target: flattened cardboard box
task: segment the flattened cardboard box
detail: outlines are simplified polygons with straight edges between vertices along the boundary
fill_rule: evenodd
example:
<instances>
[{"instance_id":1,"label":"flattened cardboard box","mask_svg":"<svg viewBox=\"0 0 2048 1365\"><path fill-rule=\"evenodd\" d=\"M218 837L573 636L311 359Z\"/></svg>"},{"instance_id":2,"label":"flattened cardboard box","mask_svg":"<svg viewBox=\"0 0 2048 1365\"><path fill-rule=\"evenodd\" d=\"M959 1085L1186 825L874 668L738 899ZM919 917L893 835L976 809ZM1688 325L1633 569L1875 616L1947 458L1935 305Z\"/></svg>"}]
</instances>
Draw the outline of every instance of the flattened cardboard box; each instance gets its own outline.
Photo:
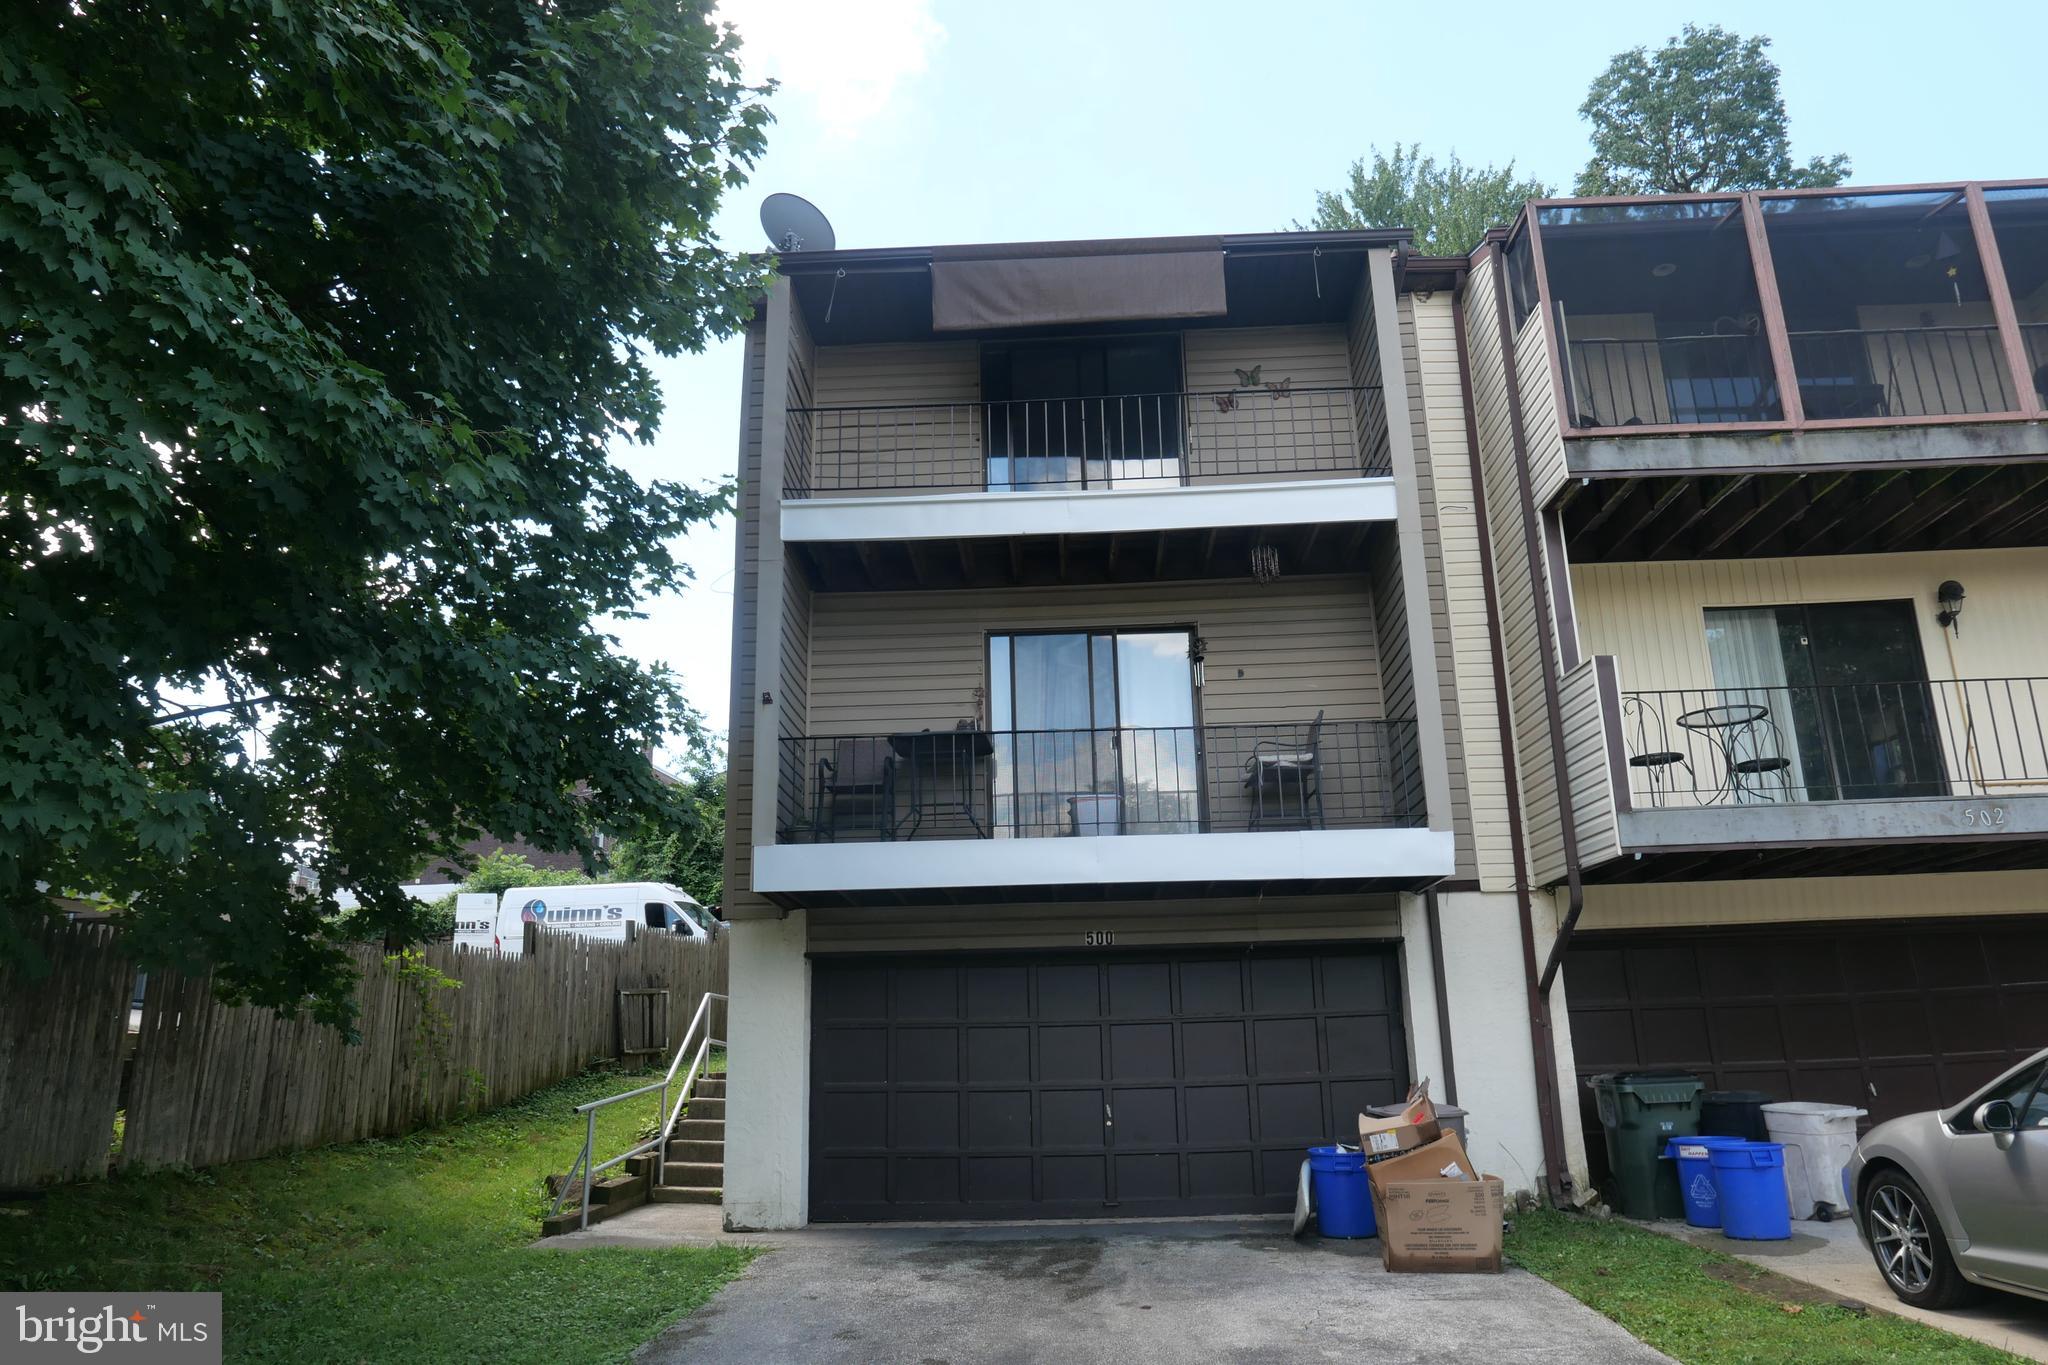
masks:
<instances>
[{"instance_id":1,"label":"flattened cardboard box","mask_svg":"<svg viewBox=\"0 0 2048 1365\"><path fill-rule=\"evenodd\" d=\"M1500 1178L1488 1176L1473 1180L1422 1180L1393 1183L1375 1197L1385 1267L1389 1272L1498 1273L1502 1268L1504 1185Z\"/></svg>"},{"instance_id":2,"label":"flattened cardboard box","mask_svg":"<svg viewBox=\"0 0 2048 1365\"><path fill-rule=\"evenodd\" d=\"M1417 1085L1410 1093L1407 1100L1398 1113L1385 1117L1361 1113L1359 1117L1360 1146L1369 1158L1413 1149L1435 1140L1441 1131L1435 1111L1423 1085Z\"/></svg>"}]
</instances>

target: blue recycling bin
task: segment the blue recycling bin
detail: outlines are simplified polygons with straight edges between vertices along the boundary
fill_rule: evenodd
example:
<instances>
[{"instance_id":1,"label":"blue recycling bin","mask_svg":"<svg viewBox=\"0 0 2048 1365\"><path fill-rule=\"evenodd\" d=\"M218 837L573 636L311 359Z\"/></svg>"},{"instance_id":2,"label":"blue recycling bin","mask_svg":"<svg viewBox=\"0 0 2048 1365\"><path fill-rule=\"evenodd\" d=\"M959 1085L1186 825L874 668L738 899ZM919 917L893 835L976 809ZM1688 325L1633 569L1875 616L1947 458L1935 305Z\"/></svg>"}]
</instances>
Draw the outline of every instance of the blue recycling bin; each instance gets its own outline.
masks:
<instances>
[{"instance_id":1,"label":"blue recycling bin","mask_svg":"<svg viewBox=\"0 0 2048 1365\"><path fill-rule=\"evenodd\" d=\"M1364 1154L1358 1151L1347 1151L1335 1146L1308 1148L1317 1227L1322 1236L1337 1238L1362 1238L1375 1236L1377 1232Z\"/></svg>"},{"instance_id":2,"label":"blue recycling bin","mask_svg":"<svg viewBox=\"0 0 2048 1365\"><path fill-rule=\"evenodd\" d=\"M1725 1236L1741 1240L1788 1240L1791 1233L1782 1144L1746 1142L1710 1148L1710 1158L1721 1203L1722 1225Z\"/></svg>"},{"instance_id":3,"label":"blue recycling bin","mask_svg":"<svg viewBox=\"0 0 2048 1365\"><path fill-rule=\"evenodd\" d=\"M1711 1160L1711 1150L1716 1146L1743 1145L1746 1140L1738 1137L1704 1135L1692 1137L1674 1137L1668 1140L1665 1157L1675 1162L1686 1222L1693 1227L1718 1229L1723 1226L1719 1188Z\"/></svg>"}]
</instances>

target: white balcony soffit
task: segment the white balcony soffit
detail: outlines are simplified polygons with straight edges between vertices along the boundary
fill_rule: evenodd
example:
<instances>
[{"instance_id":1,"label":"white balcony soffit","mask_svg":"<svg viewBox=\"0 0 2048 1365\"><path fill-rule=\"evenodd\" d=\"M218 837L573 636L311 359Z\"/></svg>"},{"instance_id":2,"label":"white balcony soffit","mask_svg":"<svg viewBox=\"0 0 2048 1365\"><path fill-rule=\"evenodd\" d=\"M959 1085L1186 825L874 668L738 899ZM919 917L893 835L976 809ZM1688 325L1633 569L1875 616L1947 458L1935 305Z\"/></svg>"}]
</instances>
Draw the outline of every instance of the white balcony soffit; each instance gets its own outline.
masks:
<instances>
[{"instance_id":1,"label":"white balcony soffit","mask_svg":"<svg viewBox=\"0 0 2048 1365\"><path fill-rule=\"evenodd\" d=\"M1422 828L1237 832L1089 837L933 840L755 846L752 889L771 894L1136 884L1354 879L1421 880L1450 876L1455 862L1453 833Z\"/></svg>"},{"instance_id":2,"label":"white balcony soffit","mask_svg":"<svg viewBox=\"0 0 2048 1365\"><path fill-rule=\"evenodd\" d=\"M1387 521L1396 519L1395 485L1390 477L1346 478L1150 488L828 497L782 502L780 516L782 540L849 542L1191 530L1234 525L1268 526Z\"/></svg>"}]
</instances>

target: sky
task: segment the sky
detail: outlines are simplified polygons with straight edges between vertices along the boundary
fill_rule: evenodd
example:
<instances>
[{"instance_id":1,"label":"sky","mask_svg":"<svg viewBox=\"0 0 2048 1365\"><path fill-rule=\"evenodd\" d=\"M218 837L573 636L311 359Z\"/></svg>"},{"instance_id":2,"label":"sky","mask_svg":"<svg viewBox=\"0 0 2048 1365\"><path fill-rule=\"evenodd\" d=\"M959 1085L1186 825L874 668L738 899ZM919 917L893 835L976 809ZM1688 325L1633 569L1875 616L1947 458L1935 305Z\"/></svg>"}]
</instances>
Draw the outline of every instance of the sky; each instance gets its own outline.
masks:
<instances>
[{"instance_id":1,"label":"sky","mask_svg":"<svg viewBox=\"0 0 2048 1365\"><path fill-rule=\"evenodd\" d=\"M716 220L723 245L741 251L766 245L756 217L762 198L779 189L804 195L832 219L840 247L1272 231L1309 217L1316 189L1337 187L1354 159L1399 140L1476 164L1508 163L1565 191L1588 154L1578 109L1588 85L1615 52L1662 42L1686 21L1769 35L1788 107L1794 158L1849 153L1858 185L2048 174L2038 127L2038 87L2048 12L2033 3L1728 4L1682 8L1585 0L1571 7L1288 3L996 3L991 0L721 0L720 16L740 30L749 75L778 79L766 156ZM734 543L731 519L696 529L680 547L698 578L686 592L647 602L646 617L614 627L628 653L678 670L690 700L719 732L727 726ZM656 364L668 411L652 444L621 447L615 456L638 476L712 484L736 470L741 348L735 341Z\"/></svg>"}]
</instances>

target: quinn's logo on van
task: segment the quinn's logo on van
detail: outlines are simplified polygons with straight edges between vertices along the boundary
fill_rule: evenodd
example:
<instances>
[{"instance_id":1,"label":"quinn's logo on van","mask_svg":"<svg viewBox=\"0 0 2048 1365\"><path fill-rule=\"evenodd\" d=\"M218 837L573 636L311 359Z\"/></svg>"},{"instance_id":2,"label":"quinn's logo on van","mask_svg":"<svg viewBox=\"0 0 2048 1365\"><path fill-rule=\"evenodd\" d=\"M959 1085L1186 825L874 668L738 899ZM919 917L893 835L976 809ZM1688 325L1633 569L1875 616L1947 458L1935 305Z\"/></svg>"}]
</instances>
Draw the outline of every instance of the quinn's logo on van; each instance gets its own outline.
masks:
<instances>
[{"instance_id":1,"label":"quinn's logo on van","mask_svg":"<svg viewBox=\"0 0 2048 1365\"><path fill-rule=\"evenodd\" d=\"M625 911L623 906L589 906L549 909L543 901L537 898L528 902L521 908L521 921L529 923L587 923L597 921L624 921Z\"/></svg>"},{"instance_id":2,"label":"quinn's logo on van","mask_svg":"<svg viewBox=\"0 0 2048 1365\"><path fill-rule=\"evenodd\" d=\"M539 899L529 900L521 909L521 921L527 923L540 923L545 921L547 914L545 903Z\"/></svg>"}]
</instances>

